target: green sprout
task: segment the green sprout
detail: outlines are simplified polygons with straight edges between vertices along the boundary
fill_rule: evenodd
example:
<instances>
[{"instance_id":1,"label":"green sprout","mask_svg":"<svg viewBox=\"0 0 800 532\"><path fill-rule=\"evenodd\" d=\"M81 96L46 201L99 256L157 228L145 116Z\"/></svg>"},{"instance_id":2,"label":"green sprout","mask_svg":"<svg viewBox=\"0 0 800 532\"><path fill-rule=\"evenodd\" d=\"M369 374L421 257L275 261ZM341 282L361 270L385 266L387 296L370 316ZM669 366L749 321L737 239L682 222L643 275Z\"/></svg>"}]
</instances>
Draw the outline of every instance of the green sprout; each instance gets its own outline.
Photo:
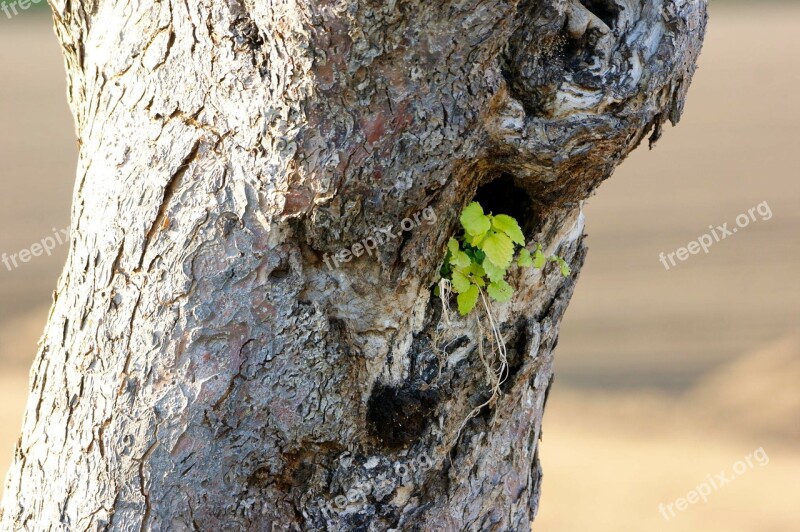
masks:
<instances>
[{"instance_id":1,"label":"green sprout","mask_svg":"<svg viewBox=\"0 0 800 532\"><path fill-rule=\"evenodd\" d=\"M548 262L555 262L559 265L562 276L566 277L570 275L570 268L564 259L556 255L546 258L540 244L536 244L533 254L527 249L523 233L518 222L513 217L503 214L485 214L481 205L477 202L472 202L465 208L460 217L462 229L456 236L449 239L445 259L440 271L441 278L448 280L457 296L458 311L464 317L475 308L483 288L494 301L502 303L510 300L514 290L505 279L509 269L516 259L516 264L521 267L541 268ZM434 293L439 296L438 285Z\"/></svg>"}]
</instances>

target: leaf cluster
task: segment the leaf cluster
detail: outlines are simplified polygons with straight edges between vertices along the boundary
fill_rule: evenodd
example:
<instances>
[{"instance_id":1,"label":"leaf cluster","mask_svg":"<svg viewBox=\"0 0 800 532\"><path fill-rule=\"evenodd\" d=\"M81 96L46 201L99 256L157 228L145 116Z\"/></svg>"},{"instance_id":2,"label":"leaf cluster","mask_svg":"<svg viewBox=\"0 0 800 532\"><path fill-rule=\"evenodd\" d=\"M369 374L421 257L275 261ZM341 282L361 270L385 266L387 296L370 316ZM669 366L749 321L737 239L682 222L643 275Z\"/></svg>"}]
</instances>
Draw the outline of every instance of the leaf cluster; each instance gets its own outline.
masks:
<instances>
[{"instance_id":1,"label":"leaf cluster","mask_svg":"<svg viewBox=\"0 0 800 532\"><path fill-rule=\"evenodd\" d=\"M513 294L513 289L505 279L509 269L515 261L518 266L541 268L548 262L557 262L564 277L570 276L570 268L563 258L557 256L545 257L540 244L536 244L533 254L527 249L523 233L517 220L505 214L486 214L479 202L472 202L465 208L460 217L462 229L456 236L449 239L445 259L440 271L442 278L449 280L456 295L459 312L463 317L475 308L482 289L494 300L501 303L510 300Z\"/></svg>"}]
</instances>

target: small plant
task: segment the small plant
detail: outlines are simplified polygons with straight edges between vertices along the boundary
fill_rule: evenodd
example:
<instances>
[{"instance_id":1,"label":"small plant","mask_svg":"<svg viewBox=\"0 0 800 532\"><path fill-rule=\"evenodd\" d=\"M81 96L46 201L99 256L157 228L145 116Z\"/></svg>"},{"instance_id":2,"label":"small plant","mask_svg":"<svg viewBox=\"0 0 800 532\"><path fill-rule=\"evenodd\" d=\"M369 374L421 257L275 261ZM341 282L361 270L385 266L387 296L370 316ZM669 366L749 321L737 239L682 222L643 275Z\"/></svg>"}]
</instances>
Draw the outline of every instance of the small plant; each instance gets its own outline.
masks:
<instances>
[{"instance_id":1,"label":"small plant","mask_svg":"<svg viewBox=\"0 0 800 532\"><path fill-rule=\"evenodd\" d=\"M472 202L465 208L460 217L462 231L448 241L447 251L440 273L441 277L449 282L457 297L458 311L464 317L475 308L483 290L496 302L506 302L513 296L513 289L505 279L509 269L515 260L518 266L541 268L548 262L555 262L559 265L562 276L570 276L570 268L564 259L555 255L546 258L540 244L536 244L533 255L526 247L524 236L519 224L513 217L503 214L485 214L479 202ZM441 289L437 286L434 294L440 297Z\"/></svg>"},{"instance_id":2,"label":"small plant","mask_svg":"<svg viewBox=\"0 0 800 532\"><path fill-rule=\"evenodd\" d=\"M507 302L513 295L513 289L505 279L509 269L516 260L517 266L543 268L548 261L558 263L562 275L566 277L571 274L569 266L564 259L556 255L546 257L540 244L533 246L533 253L526 247L523 233L517 220L505 214L486 214L479 202L471 202L460 215L462 230L448 241L446 254L440 270L441 278L434 291L435 295L441 298L444 323L449 324L448 303L451 290L457 293L458 312L463 316L469 315L480 299L485 312L486 321L475 319L478 334L477 351L492 395L482 404L478 405L462 422L456 434L456 441L468 421L479 413L482 408L493 403L502 393L502 385L508 376L509 368L505 339L487 301L486 295L498 302ZM484 342L487 328L490 333L491 352L486 352Z\"/></svg>"}]
</instances>

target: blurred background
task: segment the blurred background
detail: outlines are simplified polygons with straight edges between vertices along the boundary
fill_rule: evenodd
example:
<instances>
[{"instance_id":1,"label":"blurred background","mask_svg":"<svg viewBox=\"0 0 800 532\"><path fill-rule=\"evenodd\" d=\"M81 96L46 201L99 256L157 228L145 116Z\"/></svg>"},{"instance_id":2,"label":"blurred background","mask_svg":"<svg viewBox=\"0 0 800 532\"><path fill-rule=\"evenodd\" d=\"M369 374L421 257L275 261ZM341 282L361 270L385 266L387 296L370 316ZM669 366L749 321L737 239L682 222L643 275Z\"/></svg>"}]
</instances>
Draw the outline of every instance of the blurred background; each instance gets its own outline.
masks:
<instances>
[{"instance_id":1,"label":"blurred background","mask_svg":"<svg viewBox=\"0 0 800 532\"><path fill-rule=\"evenodd\" d=\"M680 127L667 130L655 150L638 149L586 205L589 256L564 324L556 357L556 382L548 401L541 452L545 476L540 513L534 531L800 531L800 279L800 101L799 4L785 2L720 2L713 3L706 43ZM77 145L66 100L62 59L43 2L26 9L3 9L0 2L0 154L0 254L16 254L68 227ZM0 263L0 476L7 471L21 424L30 367L67 249L59 245L50 256L33 257L26 263ZM773 217L757 221L667 271L658 259L708 232L709 225L734 227L737 216L766 201ZM676 505L676 500L722 473L730 480L701 501Z\"/></svg>"}]
</instances>

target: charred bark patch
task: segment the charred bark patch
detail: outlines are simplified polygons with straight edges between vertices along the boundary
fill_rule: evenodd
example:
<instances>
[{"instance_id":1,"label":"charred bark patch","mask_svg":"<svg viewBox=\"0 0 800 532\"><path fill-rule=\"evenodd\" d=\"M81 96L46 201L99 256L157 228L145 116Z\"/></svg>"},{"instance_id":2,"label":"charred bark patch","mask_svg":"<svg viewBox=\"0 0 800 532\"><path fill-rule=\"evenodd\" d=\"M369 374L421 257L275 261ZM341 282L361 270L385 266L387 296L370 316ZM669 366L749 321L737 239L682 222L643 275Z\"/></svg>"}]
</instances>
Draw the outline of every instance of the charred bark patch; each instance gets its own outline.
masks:
<instances>
[{"instance_id":1,"label":"charred bark patch","mask_svg":"<svg viewBox=\"0 0 800 532\"><path fill-rule=\"evenodd\" d=\"M370 435L382 445L392 450L403 448L418 439L429 425L432 416L439 402L439 393L434 389L427 388L415 383L398 387L392 387L381 384L377 384L370 397L367 407L367 423Z\"/></svg>"},{"instance_id":2,"label":"charred bark patch","mask_svg":"<svg viewBox=\"0 0 800 532\"><path fill-rule=\"evenodd\" d=\"M450 355L459 349L469 344L470 339L466 336L461 336L452 342L447 344L443 348L444 352Z\"/></svg>"},{"instance_id":3,"label":"charred bark patch","mask_svg":"<svg viewBox=\"0 0 800 532\"><path fill-rule=\"evenodd\" d=\"M516 377L524 365L525 360L530 348L532 340L529 334L529 323L524 319L519 321L516 327L516 338L509 347L508 354L508 372L506 380L501 386L502 393L507 393L516 382Z\"/></svg>"}]
</instances>

